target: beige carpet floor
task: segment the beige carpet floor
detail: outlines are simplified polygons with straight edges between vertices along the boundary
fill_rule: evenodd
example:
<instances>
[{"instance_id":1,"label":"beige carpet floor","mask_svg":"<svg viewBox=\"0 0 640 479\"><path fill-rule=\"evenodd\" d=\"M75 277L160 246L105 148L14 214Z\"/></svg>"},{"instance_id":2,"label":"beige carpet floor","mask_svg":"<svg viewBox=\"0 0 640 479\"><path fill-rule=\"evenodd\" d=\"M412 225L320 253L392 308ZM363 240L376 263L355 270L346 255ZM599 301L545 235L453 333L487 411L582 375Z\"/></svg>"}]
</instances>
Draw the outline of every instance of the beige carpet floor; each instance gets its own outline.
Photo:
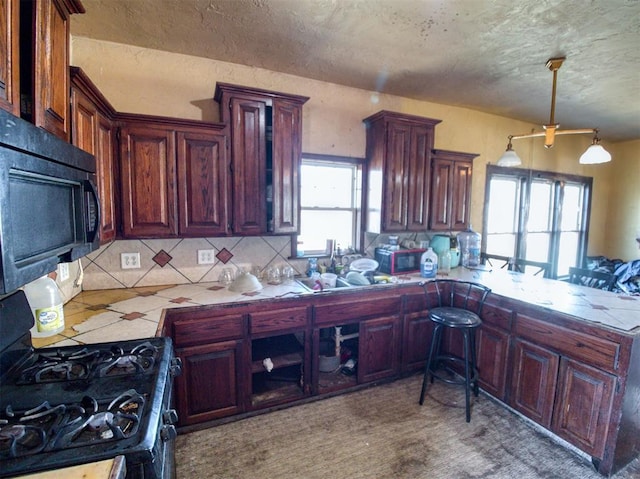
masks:
<instances>
[{"instance_id":1,"label":"beige carpet floor","mask_svg":"<svg viewBox=\"0 0 640 479\"><path fill-rule=\"evenodd\" d=\"M423 407L418 404L422 376L417 375L391 383L258 416L204 430L178 435L176 447L177 479L377 479L386 478L437 479L491 478L502 479L602 479L583 457L557 444L521 418L481 393L473 403L471 423L467 424L464 418L464 394L461 388L437 382L429 388ZM640 458L615 475L616 479L640 479Z\"/></svg>"}]
</instances>

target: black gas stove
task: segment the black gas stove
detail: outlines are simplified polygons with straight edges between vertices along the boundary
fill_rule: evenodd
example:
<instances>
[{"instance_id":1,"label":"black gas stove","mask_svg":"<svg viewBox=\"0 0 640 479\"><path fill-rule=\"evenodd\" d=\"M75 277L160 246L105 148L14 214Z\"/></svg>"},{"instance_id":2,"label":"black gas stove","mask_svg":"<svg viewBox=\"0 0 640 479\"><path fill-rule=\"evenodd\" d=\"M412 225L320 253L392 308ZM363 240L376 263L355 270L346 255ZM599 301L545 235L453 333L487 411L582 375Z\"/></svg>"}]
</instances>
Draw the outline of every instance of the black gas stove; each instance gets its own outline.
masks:
<instances>
[{"instance_id":1,"label":"black gas stove","mask_svg":"<svg viewBox=\"0 0 640 479\"><path fill-rule=\"evenodd\" d=\"M127 479L174 477L173 447L176 431L173 425L178 418L171 406L172 379L181 369L174 356L170 338L153 338L96 344L35 349L31 345L29 329L34 321L23 293L19 291L0 302L0 430L0 477L9 477L107 459L120 455L126 456Z\"/></svg>"}]
</instances>

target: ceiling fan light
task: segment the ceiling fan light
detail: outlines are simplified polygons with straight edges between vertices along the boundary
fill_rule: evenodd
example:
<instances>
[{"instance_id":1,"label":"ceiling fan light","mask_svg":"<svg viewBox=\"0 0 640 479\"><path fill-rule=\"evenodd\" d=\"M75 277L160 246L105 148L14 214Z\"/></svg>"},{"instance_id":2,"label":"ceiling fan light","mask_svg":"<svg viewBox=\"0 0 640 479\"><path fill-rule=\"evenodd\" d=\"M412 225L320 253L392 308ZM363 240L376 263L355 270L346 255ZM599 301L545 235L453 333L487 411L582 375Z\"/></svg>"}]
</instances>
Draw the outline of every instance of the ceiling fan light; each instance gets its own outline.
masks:
<instances>
[{"instance_id":1,"label":"ceiling fan light","mask_svg":"<svg viewBox=\"0 0 640 479\"><path fill-rule=\"evenodd\" d=\"M506 167L517 166L523 164L520 158L514 150L512 149L510 143L508 148L498 160L496 165Z\"/></svg>"},{"instance_id":2,"label":"ceiling fan light","mask_svg":"<svg viewBox=\"0 0 640 479\"><path fill-rule=\"evenodd\" d=\"M611 154L605 150L602 146L594 141L594 144L590 145L587 149L581 156L579 160L579 164L594 164L605 163L611 161Z\"/></svg>"}]
</instances>

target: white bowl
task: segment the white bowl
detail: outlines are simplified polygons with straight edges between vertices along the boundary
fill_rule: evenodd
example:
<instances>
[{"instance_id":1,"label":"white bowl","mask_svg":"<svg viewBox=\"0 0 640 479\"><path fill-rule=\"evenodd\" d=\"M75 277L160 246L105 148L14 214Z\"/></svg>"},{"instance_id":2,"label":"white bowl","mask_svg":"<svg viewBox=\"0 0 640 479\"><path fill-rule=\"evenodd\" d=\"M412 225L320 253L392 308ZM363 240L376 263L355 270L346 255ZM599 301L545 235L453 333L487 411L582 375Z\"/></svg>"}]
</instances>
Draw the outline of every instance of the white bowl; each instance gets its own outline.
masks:
<instances>
[{"instance_id":1,"label":"white bowl","mask_svg":"<svg viewBox=\"0 0 640 479\"><path fill-rule=\"evenodd\" d=\"M257 291L262 289L263 287L259 280L252 274L248 273L241 273L228 287L229 291L242 293L249 292Z\"/></svg>"},{"instance_id":2,"label":"white bowl","mask_svg":"<svg viewBox=\"0 0 640 479\"><path fill-rule=\"evenodd\" d=\"M351 262L349 265L349 270L352 271L365 272L374 271L378 268L379 264L378 262L372 259L366 258L361 258Z\"/></svg>"}]
</instances>

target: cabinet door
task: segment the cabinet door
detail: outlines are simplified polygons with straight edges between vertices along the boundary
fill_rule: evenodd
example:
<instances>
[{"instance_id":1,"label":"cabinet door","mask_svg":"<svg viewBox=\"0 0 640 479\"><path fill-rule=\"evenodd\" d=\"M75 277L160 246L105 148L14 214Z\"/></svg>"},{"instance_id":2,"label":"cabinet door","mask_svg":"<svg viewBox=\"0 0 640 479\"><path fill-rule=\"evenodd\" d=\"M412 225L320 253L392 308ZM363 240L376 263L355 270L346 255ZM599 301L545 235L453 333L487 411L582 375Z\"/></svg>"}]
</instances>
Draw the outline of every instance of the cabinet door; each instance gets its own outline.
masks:
<instances>
[{"instance_id":1,"label":"cabinet door","mask_svg":"<svg viewBox=\"0 0 640 479\"><path fill-rule=\"evenodd\" d=\"M239 413L244 410L243 404L242 381L240 374L244 354L242 341L228 341L208 345L177 349L175 354L182 359L182 374L175 379L176 393L176 401L180 426L189 425Z\"/></svg>"},{"instance_id":2,"label":"cabinet door","mask_svg":"<svg viewBox=\"0 0 640 479\"><path fill-rule=\"evenodd\" d=\"M265 136L266 106L264 102L247 100L242 98L232 98L230 102L231 112L233 188L233 232L237 234L255 235L267 232L266 195L266 147Z\"/></svg>"},{"instance_id":3,"label":"cabinet door","mask_svg":"<svg viewBox=\"0 0 640 479\"><path fill-rule=\"evenodd\" d=\"M472 160L478 155L467 153L444 150L433 150L431 180L430 229L436 231L465 230L469 227L472 170Z\"/></svg>"},{"instance_id":4,"label":"cabinet door","mask_svg":"<svg viewBox=\"0 0 640 479\"><path fill-rule=\"evenodd\" d=\"M359 335L359 355L357 375L359 383L368 382L395 375L399 369L398 351L399 331L399 317L395 315L368 320L360 322Z\"/></svg>"},{"instance_id":5,"label":"cabinet door","mask_svg":"<svg viewBox=\"0 0 640 479\"><path fill-rule=\"evenodd\" d=\"M384 170L383 203L383 230L391 232L398 231L405 231L407 227L408 205L409 161L411 149L411 126L390 122L387 131L387 156Z\"/></svg>"},{"instance_id":6,"label":"cabinet door","mask_svg":"<svg viewBox=\"0 0 640 479\"><path fill-rule=\"evenodd\" d=\"M19 0L4 0L0 5L0 107L17 116L20 116L19 61Z\"/></svg>"},{"instance_id":7,"label":"cabinet door","mask_svg":"<svg viewBox=\"0 0 640 479\"><path fill-rule=\"evenodd\" d=\"M272 229L274 233L298 233L300 212L299 202L301 157L301 139L302 109L300 104L284 100L274 99L273 104L273 140L272 144L273 152L272 170L273 206ZM267 226L271 231L271 225Z\"/></svg>"},{"instance_id":8,"label":"cabinet door","mask_svg":"<svg viewBox=\"0 0 640 479\"><path fill-rule=\"evenodd\" d=\"M132 126L121 129L121 147L120 168L122 184L122 207L123 233L125 237L163 237L176 236L178 232L177 223L176 166L174 138L173 131L140 126Z\"/></svg>"},{"instance_id":9,"label":"cabinet door","mask_svg":"<svg viewBox=\"0 0 640 479\"><path fill-rule=\"evenodd\" d=\"M429 199L430 195L431 159L430 154L433 141L433 128L413 126L411 130L411 152L409 160L407 230L424 232L428 227Z\"/></svg>"},{"instance_id":10,"label":"cabinet door","mask_svg":"<svg viewBox=\"0 0 640 479\"><path fill-rule=\"evenodd\" d=\"M433 323L428 317L428 311L410 313L405 315L404 320L402 355L402 371L411 371L424 369L430 345L433 328Z\"/></svg>"},{"instance_id":11,"label":"cabinet door","mask_svg":"<svg viewBox=\"0 0 640 479\"><path fill-rule=\"evenodd\" d=\"M228 164L226 152L226 137L221 134L216 134L185 132L179 132L177 136L178 149L177 158L179 185L178 191L180 210L180 235L191 236L223 235L229 233L229 226L227 205L228 191Z\"/></svg>"},{"instance_id":12,"label":"cabinet door","mask_svg":"<svg viewBox=\"0 0 640 479\"><path fill-rule=\"evenodd\" d=\"M68 101L69 89L69 51L70 13L67 6L68 2L61 0L41 0L36 3L34 30L35 55L34 60L34 102L33 107L34 123L61 138L68 141L69 137Z\"/></svg>"},{"instance_id":13,"label":"cabinet door","mask_svg":"<svg viewBox=\"0 0 640 479\"><path fill-rule=\"evenodd\" d=\"M452 172L453 176L451 194L450 229L455 230L464 230L469 226L471 189L472 166L472 162L454 161Z\"/></svg>"},{"instance_id":14,"label":"cabinet door","mask_svg":"<svg viewBox=\"0 0 640 479\"><path fill-rule=\"evenodd\" d=\"M452 191L453 165L451 161L439 159L434 159L432 167L432 184L431 188L432 194L430 210L430 229L436 231L449 231L451 222L451 205Z\"/></svg>"},{"instance_id":15,"label":"cabinet door","mask_svg":"<svg viewBox=\"0 0 640 479\"><path fill-rule=\"evenodd\" d=\"M480 386L493 396L499 399L503 399L505 395L507 368L507 361L509 337L508 333L484 324L478 330L476 336L476 343L477 365L479 373L479 382Z\"/></svg>"},{"instance_id":16,"label":"cabinet door","mask_svg":"<svg viewBox=\"0 0 640 479\"><path fill-rule=\"evenodd\" d=\"M98 190L101 208L101 244L109 243L115 239L117 226L116 213L115 184L116 171L115 158L115 128L110 120L98 112L97 116L96 147L96 161Z\"/></svg>"},{"instance_id":17,"label":"cabinet door","mask_svg":"<svg viewBox=\"0 0 640 479\"><path fill-rule=\"evenodd\" d=\"M114 131L111 121L99 113L95 105L81 92L75 88L71 89L71 139L73 144L95 156L96 160L96 178L101 210L101 224L100 241L102 245L114 240L116 232L114 186Z\"/></svg>"},{"instance_id":18,"label":"cabinet door","mask_svg":"<svg viewBox=\"0 0 640 479\"><path fill-rule=\"evenodd\" d=\"M554 397L557 381L559 358L557 354L528 342L516 339L514 350L513 374L512 378L510 404L514 408L544 427L550 428L554 401Z\"/></svg>"},{"instance_id":19,"label":"cabinet door","mask_svg":"<svg viewBox=\"0 0 640 479\"><path fill-rule=\"evenodd\" d=\"M558 394L554 414L552 431L589 454L599 458L603 458L610 418L616 380L615 376L578 362L562 358L560 366Z\"/></svg>"}]
</instances>

